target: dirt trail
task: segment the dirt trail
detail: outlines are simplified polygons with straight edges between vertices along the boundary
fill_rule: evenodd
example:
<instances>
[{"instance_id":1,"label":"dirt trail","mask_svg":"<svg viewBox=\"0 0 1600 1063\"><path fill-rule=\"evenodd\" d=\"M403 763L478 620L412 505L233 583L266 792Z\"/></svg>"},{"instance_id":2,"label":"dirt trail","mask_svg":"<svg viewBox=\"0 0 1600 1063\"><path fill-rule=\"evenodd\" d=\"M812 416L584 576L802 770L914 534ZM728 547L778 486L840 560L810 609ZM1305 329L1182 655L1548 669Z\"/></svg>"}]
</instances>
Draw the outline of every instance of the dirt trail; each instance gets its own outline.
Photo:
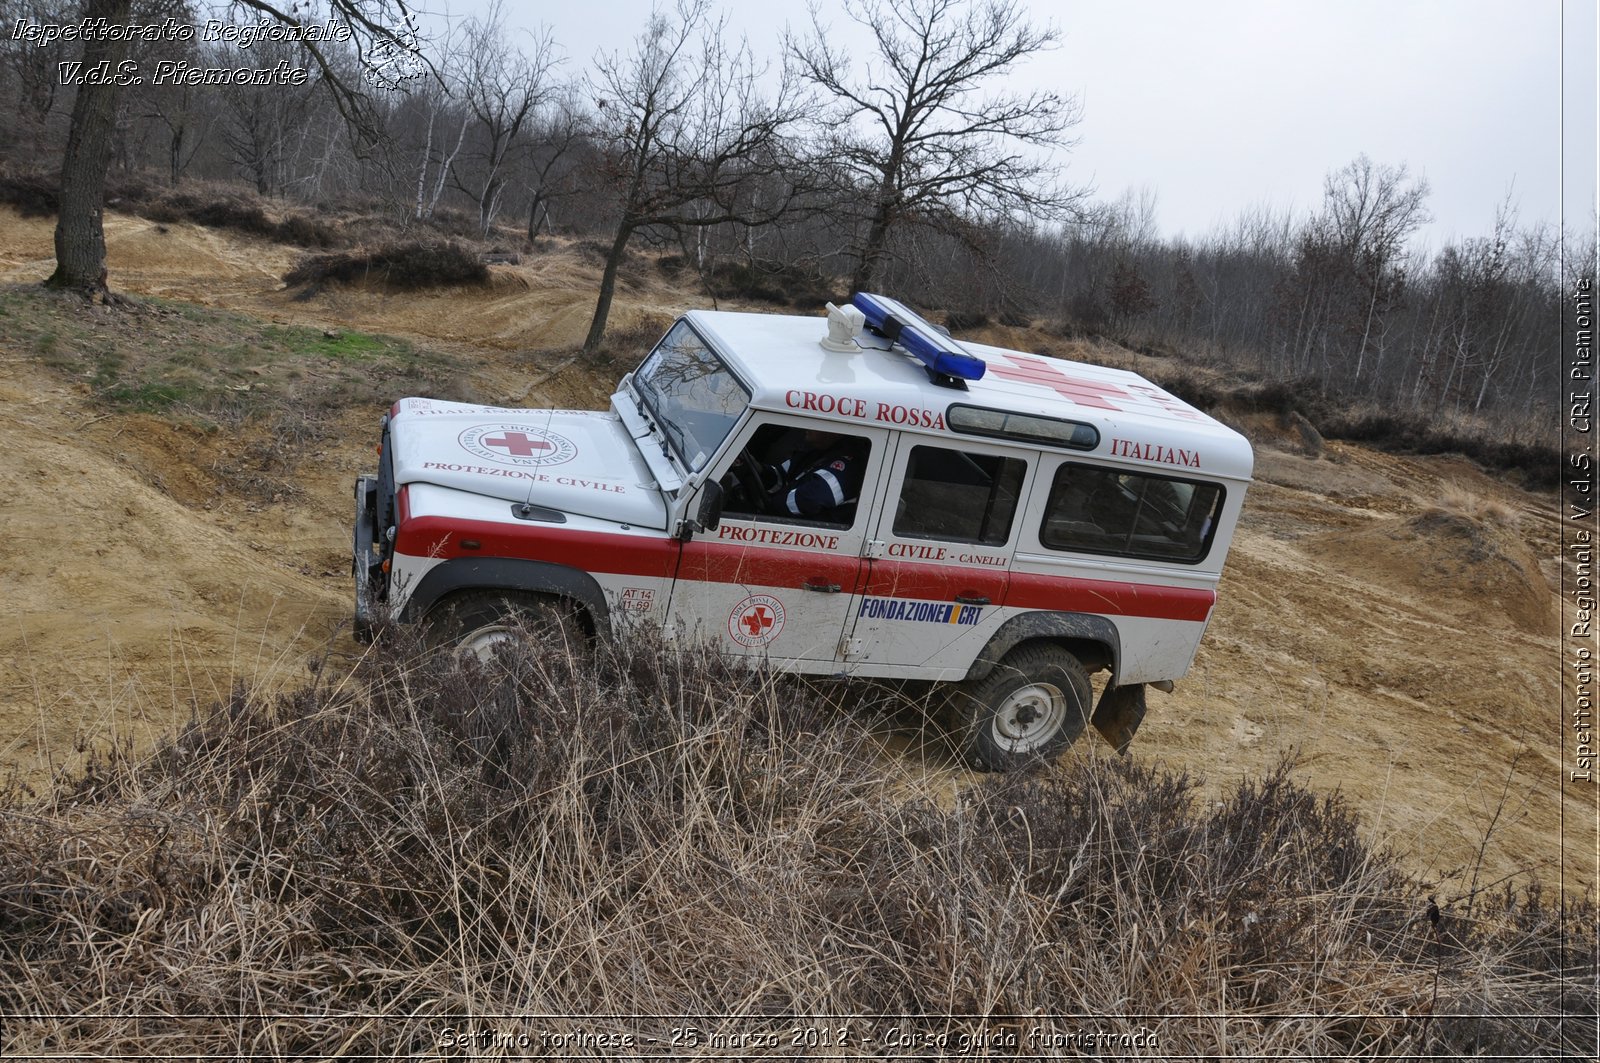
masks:
<instances>
[{"instance_id":1,"label":"dirt trail","mask_svg":"<svg viewBox=\"0 0 1600 1063\"><path fill-rule=\"evenodd\" d=\"M1335 443L1321 460L1299 456L1270 423L1245 425L1257 439L1257 476L1210 628L1191 676L1171 695L1155 694L1135 752L1207 775L1213 793L1297 750L1303 775L1320 788L1349 794L1379 834L1436 875L1470 865L1499 810L1485 858L1487 879L1535 866L1551 879L1560 861L1557 511L1553 499L1508 486L1459 458L1403 458ZM142 742L226 690L235 677L299 683L318 648L357 651L336 633L348 614L349 482L369 464L376 409L346 409L325 451L302 464L302 493L279 507L235 496L213 473L219 448L243 444L142 415L108 415L79 387L8 344L0 319L0 444L9 459L0 470L0 531L9 547L0 562L13 622L0 630L0 760L33 771L68 754L80 737L124 734ZM471 391L486 401L599 406L616 372L586 372L568 360L586 327L599 266L567 253L496 269L492 289L398 297L343 289L300 301L279 282L295 251L191 226L112 216L107 223L113 281L124 290L248 312L269 320L384 332L467 357ZM51 269L50 224L0 210L0 283L39 280ZM614 328L659 328L695 298L653 280L620 292ZM1594 853L1566 852L1568 881L1592 881ZM1590 814L1574 794L1568 817Z\"/></svg>"}]
</instances>

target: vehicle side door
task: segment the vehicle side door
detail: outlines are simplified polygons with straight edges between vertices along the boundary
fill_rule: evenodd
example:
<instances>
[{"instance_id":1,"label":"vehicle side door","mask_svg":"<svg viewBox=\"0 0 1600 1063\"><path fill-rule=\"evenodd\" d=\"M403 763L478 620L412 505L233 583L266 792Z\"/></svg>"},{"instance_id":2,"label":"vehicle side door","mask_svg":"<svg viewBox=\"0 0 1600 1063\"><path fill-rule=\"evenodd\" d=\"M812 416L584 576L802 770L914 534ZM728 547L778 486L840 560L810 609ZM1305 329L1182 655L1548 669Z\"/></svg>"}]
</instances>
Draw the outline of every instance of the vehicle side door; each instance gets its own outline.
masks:
<instances>
[{"instance_id":1,"label":"vehicle side door","mask_svg":"<svg viewBox=\"0 0 1600 1063\"><path fill-rule=\"evenodd\" d=\"M880 428L819 422L764 412L752 418L712 467L712 478L724 485L724 507L718 528L700 531L683 546L669 605L668 625L694 637L708 638L729 654L768 658L805 672L837 671L841 642L853 598L862 589L864 544L870 525L870 502L880 487L889 433ZM841 457L821 462L811 486L835 479L849 496L828 512L809 516L790 511L788 488L768 495L756 483L774 486L776 476L799 474L829 448L804 452L812 461L782 469L806 431L822 429L835 438Z\"/></svg>"},{"instance_id":2,"label":"vehicle side door","mask_svg":"<svg viewBox=\"0 0 1600 1063\"><path fill-rule=\"evenodd\" d=\"M1030 452L966 439L944 439L907 433L900 436L880 511L868 547L870 569L862 592L851 604L850 661L873 673L948 679L962 673L999 624L1008 589L1010 564L1020 533L1022 500L1027 497L1032 462Z\"/></svg>"}]
</instances>

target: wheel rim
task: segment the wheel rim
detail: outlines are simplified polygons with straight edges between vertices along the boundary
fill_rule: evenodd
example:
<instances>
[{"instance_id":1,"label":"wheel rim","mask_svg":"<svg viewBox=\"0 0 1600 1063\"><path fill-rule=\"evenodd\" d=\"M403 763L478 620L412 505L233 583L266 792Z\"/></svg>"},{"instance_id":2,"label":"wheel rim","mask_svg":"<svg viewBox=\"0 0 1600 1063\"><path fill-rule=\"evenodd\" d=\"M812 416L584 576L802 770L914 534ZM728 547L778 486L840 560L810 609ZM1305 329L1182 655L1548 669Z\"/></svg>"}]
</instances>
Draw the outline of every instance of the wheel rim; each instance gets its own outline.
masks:
<instances>
[{"instance_id":1,"label":"wheel rim","mask_svg":"<svg viewBox=\"0 0 1600 1063\"><path fill-rule=\"evenodd\" d=\"M512 642L516 636L514 629L502 624L489 624L478 628L465 635L456 645L454 652L457 657L463 659L470 657L483 664L493 663L497 647Z\"/></svg>"},{"instance_id":2,"label":"wheel rim","mask_svg":"<svg viewBox=\"0 0 1600 1063\"><path fill-rule=\"evenodd\" d=\"M996 742L1011 752L1020 753L1032 752L1044 746L1060 732L1067 716L1067 698L1060 688L1051 683L1033 682L1017 689L1008 696L993 717L992 730Z\"/></svg>"}]
</instances>

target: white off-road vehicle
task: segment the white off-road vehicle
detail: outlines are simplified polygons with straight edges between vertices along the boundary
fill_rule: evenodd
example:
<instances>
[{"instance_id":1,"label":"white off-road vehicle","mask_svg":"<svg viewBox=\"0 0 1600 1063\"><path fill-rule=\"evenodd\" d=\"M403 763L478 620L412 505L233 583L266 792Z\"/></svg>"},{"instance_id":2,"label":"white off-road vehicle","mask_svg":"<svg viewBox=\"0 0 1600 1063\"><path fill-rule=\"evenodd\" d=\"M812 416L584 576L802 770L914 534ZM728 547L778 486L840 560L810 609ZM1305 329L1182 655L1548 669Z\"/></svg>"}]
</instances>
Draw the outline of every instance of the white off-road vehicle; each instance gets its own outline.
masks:
<instances>
[{"instance_id":1,"label":"white off-road vehicle","mask_svg":"<svg viewBox=\"0 0 1600 1063\"><path fill-rule=\"evenodd\" d=\"M955 340L892 299L864 294L820 317L689 311L618 386L607 412L498 408L405 397L383 419L379 471L357 480L354 552L358 631L369 631L375 611L425 625L430 641L485 656L532 618L590 638L621 637L641 622L797 673L949 683L961 749L970 765L999 770L1060 751L1090 723L1122 750L1145 715L1145 686L1167 689L1187 672L1205 628L1253 465L1245 438L1133 373ZM1093 712L1090 673L1109 672Z\"/></svg>"}]
</instances>

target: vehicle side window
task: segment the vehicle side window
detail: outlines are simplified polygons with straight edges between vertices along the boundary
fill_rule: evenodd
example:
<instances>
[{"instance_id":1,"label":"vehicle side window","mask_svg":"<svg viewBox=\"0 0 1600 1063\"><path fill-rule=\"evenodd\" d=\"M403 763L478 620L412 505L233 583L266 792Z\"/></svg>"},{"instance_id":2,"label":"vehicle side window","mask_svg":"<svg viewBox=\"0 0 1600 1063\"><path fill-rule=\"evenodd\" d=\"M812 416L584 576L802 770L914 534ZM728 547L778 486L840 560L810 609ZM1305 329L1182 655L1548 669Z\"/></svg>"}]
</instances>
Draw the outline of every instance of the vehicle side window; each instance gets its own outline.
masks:
<instances>
[{"instance_id":1,"label":"vehicle side window","mask_svg":"<svg viewBox=\"0 0 1600 1063\"><path fill-rule=\"evenodd\" d=\"M892 528L897 536L999 545L1008 541L1026 470L1025 460L923 445L911 449Z\"/></svg>"},{"instance_id":2,"label":"vehicle side window","mask_svg":"<svg viewBox=\"0 0 1600 1063\"><path fill-rule=\"evenodd\" d=\"M1208 551L1225 493L1219 485L1065 462L1055 473L1040 534L1041 543L1052 549L1176 561L1193 563L1203 559Z\"/></svg>"},{"instance_id":3,"label":"vehicle side window","mask_svg":"<svg viewBox=\"0 0 1600 1063\"><path fill-rule=\"evenodd\" d=\"M853 525L871 448L869 439L838 432L803 429L777 424L760 427L720 480L725 493L724 514L741 519L824 525L844 528Z\"/></svg>"}]
</instances>

